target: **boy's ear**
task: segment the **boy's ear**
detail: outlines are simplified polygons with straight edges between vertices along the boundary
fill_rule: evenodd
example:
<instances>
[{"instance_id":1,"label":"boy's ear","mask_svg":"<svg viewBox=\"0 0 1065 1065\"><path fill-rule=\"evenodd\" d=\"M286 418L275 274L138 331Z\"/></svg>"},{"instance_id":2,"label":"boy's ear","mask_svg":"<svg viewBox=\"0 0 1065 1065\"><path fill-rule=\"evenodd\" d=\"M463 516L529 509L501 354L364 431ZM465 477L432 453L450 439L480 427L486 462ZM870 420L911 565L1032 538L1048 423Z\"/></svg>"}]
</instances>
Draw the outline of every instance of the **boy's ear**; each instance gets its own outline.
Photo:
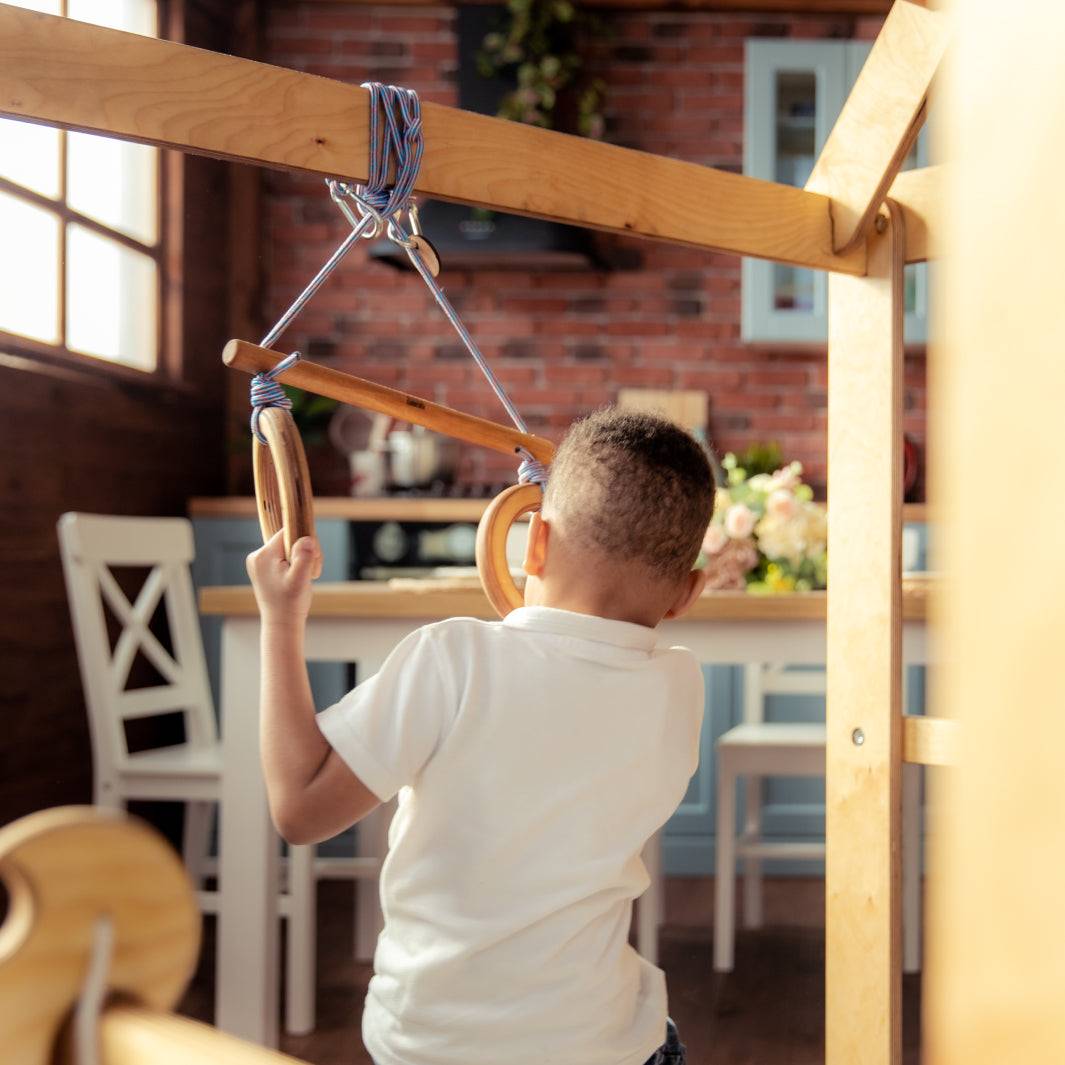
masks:
<instances>
[{"instance_id":1,"label":"boy's ear","mask_svg":"<svg viewBox=\"0 0 1065 1065\"><path fill-rule=\"evenodd\" d=\"M665 619L676 619L685 614L694 604L704 592L708 577L706 569L692 570L687 576L673 604L665 615Z\"/></svg>"},{"instance_id":2,"label":"boy's ear","mask_svg":"<svg viewBox=\"0 0 1065 1065\"><path fill-rule=\"evenodd\" d=\"M533 513L531 517L523 567L527 576L536 577L542 576L546 560L550 528L549 524L543 519L540 513Z\"/></svg>"}]
</instances>

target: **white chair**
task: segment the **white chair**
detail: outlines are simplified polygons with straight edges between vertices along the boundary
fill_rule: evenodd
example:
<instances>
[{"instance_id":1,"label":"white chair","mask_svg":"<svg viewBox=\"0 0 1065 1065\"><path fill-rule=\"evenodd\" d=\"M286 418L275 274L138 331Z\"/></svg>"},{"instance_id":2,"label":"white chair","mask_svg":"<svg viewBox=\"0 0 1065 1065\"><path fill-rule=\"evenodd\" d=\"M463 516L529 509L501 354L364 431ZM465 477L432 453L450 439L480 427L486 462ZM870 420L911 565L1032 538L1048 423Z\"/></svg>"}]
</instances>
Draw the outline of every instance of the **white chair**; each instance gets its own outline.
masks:
<instances>
[{"instance_id":1,"label":"white chair","mask_svg":"<svg viewBox=\"0 0 1065 1065\"><path fill-rule=\"evenodd\" d=\"M190 875L198 889L210 869L208 851L213 805L219 801L224 767L210 692L189 566L194 552L191 524L180 518L133 518L67 513L58 522L59 540L83 686L88 709L94 768L94 801L101 806L124 808L128 800L165 800L185 803L183 856ZM301 1035L314 1029L316 953L316 867L314 847L291 847L285 864L287 892L279 900L280 914L288 919L285 1022L288 1032ZM126 721L175 712L183 713L186 740L176 745L131 753L126 735ZM330 875L377 877L378 860L324 860ZM124 594L111 567L136 567L150 570L132 602ZM163 679L150 687L126 688L138 651ZM160 607L164 610L172 650L167 650L150 628ZM202 910L218 912L218 892L199 892ZM111 612L118 635L112 649L105 608Z\"/></svg>"},{"instance_id":2,"label":"white chair","mask_svg":"<svg viewBox=\"0 0 1065 1065\"><path fill-rule=\"evenodd\" d=\"M745 929L761 928L763 921L762 888L762 861L766 859L814 860L825 858L823 842L778 842L761 839L762 784L765 778L775 776L825 776L826 726L822 723L765 722L765 698L773 694L825 695L825 674L823 670L802 671L750 663L745 668L743 721L717 739L716 834L717 873L715 880L714 970L728 973L734 966L736 861L743 859L743 916ZM920 967L920 767L905 765L903 775L903 971L916 972ZM745 823L741 836L736 834L736 783L745 781Z\"/></svg>"},{"instance_id":3,"label":"white chair","mask_svg":"<svg viewBox=\"0 0 1065 1065\"><path fill-rule=\"evenodd\" d=\"M637 902L637 949L644 958L653 964L658 964L658 936L660 926L663 922L665 904L662 862L662 831L660 830L646 843L642 856L649 878L649 886Z\"/></svg>"}]
</instances>

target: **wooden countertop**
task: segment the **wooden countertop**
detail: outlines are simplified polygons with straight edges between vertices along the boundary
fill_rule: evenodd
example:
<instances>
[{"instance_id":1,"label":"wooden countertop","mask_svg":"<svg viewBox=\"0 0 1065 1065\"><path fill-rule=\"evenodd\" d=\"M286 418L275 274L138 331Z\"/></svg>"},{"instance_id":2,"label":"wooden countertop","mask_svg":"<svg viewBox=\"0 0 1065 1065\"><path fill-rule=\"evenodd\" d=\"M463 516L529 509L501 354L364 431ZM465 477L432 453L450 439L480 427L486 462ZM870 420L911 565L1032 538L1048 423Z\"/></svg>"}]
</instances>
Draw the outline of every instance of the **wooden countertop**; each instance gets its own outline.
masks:
<instances>
[{"instance_id":1,"label":"wooden countertop","mask_svg":"<svg viewBox=\"0 0 1065 1065\"><path fill-rule=\"evenodd\" d=\"M337 497L321 497L314 500L315 517L326 519L343 519L351 521L478 522L488 504L488 499L454 499L398 496L373 498ZM190 517L257 517L254 497L198 497L189 500L188 509ZM927 504L904 504L903 520L910 523L924 523L928 521Z\"/></svg>"},{"instance_id":2,"label":"wooden countertop","mask_svg":"<svg viewBox=\"0 0 1065 1065\"><path fill-rule=\"evenodd\" d=\"M400 580L385 582L368 581L317 584L311 609L311 617L422 619L429 621L459 616L492 619L496 616L479 585L473 581L435 580ZM706 593L687 616L688 620L736 620L740 621L819 620L826 617L826 593L818 592L765 596L736 592ZM218 586L201 589L199 596L200 611L207 615L255 616L258 612L250 586ZM903 582L904 617L908 620L926 619L929 581L925 579L908 579Z\"/></svg>"}]
</instances>

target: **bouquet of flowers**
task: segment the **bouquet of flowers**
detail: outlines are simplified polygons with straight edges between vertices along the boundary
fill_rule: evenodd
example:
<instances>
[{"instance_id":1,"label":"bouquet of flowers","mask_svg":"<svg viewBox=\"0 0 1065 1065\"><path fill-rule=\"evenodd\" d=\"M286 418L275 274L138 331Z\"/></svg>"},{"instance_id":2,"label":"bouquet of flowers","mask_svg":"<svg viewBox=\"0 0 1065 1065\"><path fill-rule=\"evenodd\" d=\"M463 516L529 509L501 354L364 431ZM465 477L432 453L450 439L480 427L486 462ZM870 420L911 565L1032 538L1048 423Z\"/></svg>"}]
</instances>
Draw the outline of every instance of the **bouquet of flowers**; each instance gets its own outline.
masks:
<instances>
[{"instance_id":1,"label":"bouquet of flowers","mask_svg":"<svg viewBox=\"0 0 1065 1065\"><path fill-rule=\"evenodd\" d=\"M703 564L708 572L708 588L724 590L747 590L753 593L769 594L825 588L827 572L827 517L824 507L812 501L812 489L801 481L802 465L795 461L770 473L763 472L750 475L731 452L722 461L727 483L717 491L714 515L703 542Z\"/></svg>"}]
</instances>

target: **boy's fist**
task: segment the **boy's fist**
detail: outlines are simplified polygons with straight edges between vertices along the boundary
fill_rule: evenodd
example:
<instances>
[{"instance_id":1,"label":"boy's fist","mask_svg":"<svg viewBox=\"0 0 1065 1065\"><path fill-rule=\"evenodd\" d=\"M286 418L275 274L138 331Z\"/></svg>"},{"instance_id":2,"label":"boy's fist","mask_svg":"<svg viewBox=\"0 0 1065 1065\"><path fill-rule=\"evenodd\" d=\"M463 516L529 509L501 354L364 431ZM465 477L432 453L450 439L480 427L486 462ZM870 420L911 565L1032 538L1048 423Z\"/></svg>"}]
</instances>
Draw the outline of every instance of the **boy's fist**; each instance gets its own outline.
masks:
<instances>
[{"instance_id":1,"label":"boy's fist","mask_svg":"<svg viewBox=\"0 0 1065 1065\"><path fill-rule=\"evenodd\" d=\"M309 610L312 594L311 581L321 573L321 555L318 543L313 537L303 537L293 545L291 562L285 559L283 533L279 531L262 547L248 556L246 566L263 620L304 620Z\"/></svg>"}]
</instances>

